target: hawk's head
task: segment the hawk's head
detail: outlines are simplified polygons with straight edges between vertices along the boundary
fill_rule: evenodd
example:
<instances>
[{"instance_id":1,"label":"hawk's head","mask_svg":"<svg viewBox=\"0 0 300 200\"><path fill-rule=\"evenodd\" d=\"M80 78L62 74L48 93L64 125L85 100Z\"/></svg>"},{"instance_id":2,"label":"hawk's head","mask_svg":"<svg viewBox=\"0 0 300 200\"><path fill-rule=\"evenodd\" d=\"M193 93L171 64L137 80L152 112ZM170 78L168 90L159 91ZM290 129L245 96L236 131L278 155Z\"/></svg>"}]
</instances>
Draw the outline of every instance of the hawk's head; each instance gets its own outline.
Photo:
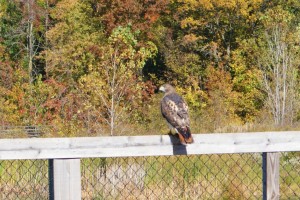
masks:
<instances>
[{"instance_id":1,"label":"hawk's head","mask_svg":"<svg viewBox=\"0 0 300 200\"><path fill-rule=\"evenodd\" d=\"M176 92L175 91L174 87L169 84L166 84L162 85L159 89L159 91L161 91L167 94L168 93Z\"/></svg>"}]
</instances>

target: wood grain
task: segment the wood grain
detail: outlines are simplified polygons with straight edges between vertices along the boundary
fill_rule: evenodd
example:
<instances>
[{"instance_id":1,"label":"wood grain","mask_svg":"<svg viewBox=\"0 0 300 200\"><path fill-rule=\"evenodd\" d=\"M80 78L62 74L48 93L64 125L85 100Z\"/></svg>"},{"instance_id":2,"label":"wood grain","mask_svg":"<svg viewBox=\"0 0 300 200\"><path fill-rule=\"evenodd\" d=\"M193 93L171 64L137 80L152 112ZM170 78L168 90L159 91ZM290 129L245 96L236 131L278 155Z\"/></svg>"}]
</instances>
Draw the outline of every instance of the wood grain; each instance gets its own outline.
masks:
<instances>
[{"instance_id":1,"label":"wood grain","mask_svg":"<svg viewBox=\"0 0 300 200\"><path fill-rule=\"evenodd\" d=\"M53 166L54 178L53 182L54 194L53 194L49 196L53 196L55 200L80 200L81 198L81 184L80 163L80 159L55 159L53 162Z\"/></svg>"},{"instance_id":2,"label":"wood grain","mask_svg":"<svg viewBox=\"0 0 300 200\"><path fill-rule=\"evenodd\" d=\"M263 153L263 200L279 200L280 195L279 178L280 161L280 157L279 153Z\"/></svg>"},{"instance_id":3,"label":"wood grain","mask_svg":"<svg viewBox=\"0 0 300 200\"><path fill-rule=\"evenodd\" d=\"M242 133L203 134L194 134L194 143L186 146L180 145L178 138L174 136L164 135L134 136L95 137L59 138L41 138L19 139L0 139L0 160L21 159L45 159L68 158L103 157L114 157L145 156L174 155L185 154L189 155L194 154L213 154L236 153L268 152L293 151L300 151L300 131L291 131L289 132L264 132Z\"/></svg>"}]
</instances>

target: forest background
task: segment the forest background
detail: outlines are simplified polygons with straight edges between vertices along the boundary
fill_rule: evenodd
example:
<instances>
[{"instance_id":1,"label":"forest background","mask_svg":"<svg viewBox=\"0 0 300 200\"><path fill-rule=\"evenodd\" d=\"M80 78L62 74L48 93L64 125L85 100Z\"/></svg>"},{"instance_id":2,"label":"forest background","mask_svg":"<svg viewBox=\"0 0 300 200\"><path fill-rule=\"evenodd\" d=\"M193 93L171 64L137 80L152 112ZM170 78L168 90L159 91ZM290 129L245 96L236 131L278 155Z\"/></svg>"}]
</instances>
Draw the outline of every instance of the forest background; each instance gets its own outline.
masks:
<instances>
[{"instance_id":1,"label":"forest background","mask_svg":"<svg viewBox=\"0 0 300 200\"><path fill-rule=\"evenodd\" d=\"M165 82L171 83L189 104L193 133L240 131L294 129L299 128L299 103L300 1L294 0L162 0L0 0L0 123L2 127L21 126L50 126L52 136L74 136L160 134L167 133L168 129L160 113L160 101L162 94L158 93L158 87Z\"/></svg>"}]
</instances>

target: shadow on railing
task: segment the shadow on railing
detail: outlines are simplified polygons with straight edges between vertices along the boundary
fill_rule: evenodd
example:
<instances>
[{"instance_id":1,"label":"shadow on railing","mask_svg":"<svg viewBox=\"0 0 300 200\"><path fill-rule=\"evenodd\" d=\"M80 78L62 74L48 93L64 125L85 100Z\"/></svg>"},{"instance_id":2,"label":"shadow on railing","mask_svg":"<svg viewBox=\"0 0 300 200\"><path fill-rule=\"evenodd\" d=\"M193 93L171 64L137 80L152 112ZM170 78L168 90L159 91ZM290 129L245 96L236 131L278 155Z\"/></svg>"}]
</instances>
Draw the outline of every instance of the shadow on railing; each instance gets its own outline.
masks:
<instances>
[{"instance_id":1,"label":"shadow on railing","mask_svg":"<svg viewBox=\"0 0 300 200\"><path fill-rule=\"evenodd\" d=\"M170 140L173 145L173 155L187 155L187 150L186 146L181 144L179 139L178 134L169 134Z\"/></svg>"}]
</instances>

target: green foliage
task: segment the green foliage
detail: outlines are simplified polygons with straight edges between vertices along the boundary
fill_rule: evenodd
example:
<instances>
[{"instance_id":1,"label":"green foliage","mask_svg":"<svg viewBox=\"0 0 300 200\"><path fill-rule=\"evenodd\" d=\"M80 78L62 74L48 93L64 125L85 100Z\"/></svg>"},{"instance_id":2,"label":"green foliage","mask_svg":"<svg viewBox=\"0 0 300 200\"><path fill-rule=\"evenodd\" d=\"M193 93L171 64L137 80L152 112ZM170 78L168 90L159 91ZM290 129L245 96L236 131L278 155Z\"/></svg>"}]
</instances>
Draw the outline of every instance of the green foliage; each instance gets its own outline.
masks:
<instances>
[{"instance_id":1,"label":"green foliage","mask_svg":"<svg viewBox=\"0 0 300 200\"><path fill-rule=\"evenodd\" d=\"M84 75L89 65L90 65L94 62L94 58L90 52L94 45L99 45L103 38L101 26L95 23L95 19L91 18L93 11L89 4L78 1L65 0L58 3L51 13L51 17L56 20L55 26L50 29L47 33L47 37L49 42L50 48L45 51L43 55L47 63L46 70L49 76L53 77L57 80L70 84L70 87L76 87L76 83L79 78Z\"/></svg>"},{"instance_id":2,"label":"green foliage","mask_svg":"<svg viewBox=\"0 0 300 200\"><path fill-rule=\"evenodd\" d=\"M230 63L231 71L234 77L232 81L233 85L232 86L234 91L238 92L240 94L237 103L236 113L246 122L250 122L253 121L263 107L264 95L261 91L261 72L256 66L255 59L251 56L254 56L254 52L256 51L255 46L251 40L244 40L240 42L241 44L239 49L235 50L232 54L232 62Z\"/></svg>"},{"instance_id":3,"label":"green foliage","mask_svg":"<svg viewBox=\"0 0 300 200\"><path fill-rule=\"evenodd\" d=\"M22 48L22 44L21 41L25 38L21 34L17 35L14 33L20 23L22 19L22 15L21 8L13 1L5 0L1 0L0 3L0 44L3 44L5 48L6 53L7 52L11 59L15 60L22 59L22 52L20 55L20 52ZM13 38L12 35L16 35Z\"/></svg>"}]
</instances>

